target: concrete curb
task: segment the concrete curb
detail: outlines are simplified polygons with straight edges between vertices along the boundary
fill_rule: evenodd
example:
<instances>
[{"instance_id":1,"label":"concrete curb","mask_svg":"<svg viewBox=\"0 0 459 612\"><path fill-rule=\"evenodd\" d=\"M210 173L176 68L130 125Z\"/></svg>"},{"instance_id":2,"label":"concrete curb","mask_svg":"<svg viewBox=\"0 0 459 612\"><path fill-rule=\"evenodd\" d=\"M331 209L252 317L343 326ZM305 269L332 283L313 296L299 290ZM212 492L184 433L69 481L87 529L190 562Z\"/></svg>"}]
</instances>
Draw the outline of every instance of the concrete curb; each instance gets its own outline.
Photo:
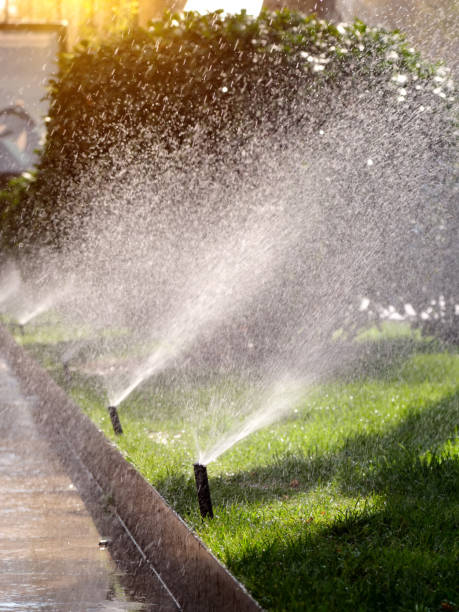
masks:
<instances>
[{"instance_id":1,"label":"concrete curb","mask_svg":"<svg viewBox=\"0 0 459 612\"><path fill-rule=\"evenodd\" d=\"M245 612L260 611L260 607L244 588L207 549L151 485L125 460L117 449L41 367L19 346L5 329L0 324L0 347L27 392L36 397L34 416L37 422L65 457L72 465L72 472L87 471L116 510L116 515L127 532L135 541L140 553L158 575L183 610L218 612L230 611Z\"/></svg>"}]
</instances>

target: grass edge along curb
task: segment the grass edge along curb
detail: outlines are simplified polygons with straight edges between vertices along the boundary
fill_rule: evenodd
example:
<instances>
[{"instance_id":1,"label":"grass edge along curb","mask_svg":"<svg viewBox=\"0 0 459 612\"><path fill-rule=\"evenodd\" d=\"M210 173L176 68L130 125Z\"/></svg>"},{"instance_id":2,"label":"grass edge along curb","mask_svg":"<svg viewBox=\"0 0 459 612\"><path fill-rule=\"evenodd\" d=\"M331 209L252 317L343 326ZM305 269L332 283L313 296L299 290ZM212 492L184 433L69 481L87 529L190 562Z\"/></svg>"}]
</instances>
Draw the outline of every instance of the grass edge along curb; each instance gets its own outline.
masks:
<instances>
[{"instance_id":1,"label":"grass edge along curb","mask_svg":"<svg viewBox=\"0 0 459 612\"><path fill-rule=\"evenodd\" d=\"M0 324L0 347L24 388L36 398L33 413L34 418L45 431L58 450L60 446L69 447L113 503L117 513L126 525L141 550L184 610L202 611L209 610L248 612L262 609L245 589L211 553L176 513L134 467L125 461L120 453L40 366L29 357Z\"/></svg>"}]
</instances>

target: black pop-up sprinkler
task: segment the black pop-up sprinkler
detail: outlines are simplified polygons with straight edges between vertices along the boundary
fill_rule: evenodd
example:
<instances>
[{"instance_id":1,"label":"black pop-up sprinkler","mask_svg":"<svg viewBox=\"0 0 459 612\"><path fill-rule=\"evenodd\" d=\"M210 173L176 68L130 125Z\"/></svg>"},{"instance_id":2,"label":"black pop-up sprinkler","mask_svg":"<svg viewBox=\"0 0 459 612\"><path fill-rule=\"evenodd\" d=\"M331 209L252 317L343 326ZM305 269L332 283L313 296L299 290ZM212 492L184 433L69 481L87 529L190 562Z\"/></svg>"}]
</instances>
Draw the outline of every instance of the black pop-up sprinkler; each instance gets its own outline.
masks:
<instances>
[{"instance_id":1,"label":"black pop-up sprinkler","mask_svg":"<svg viewBox=\"0 0 459 612\"><path fill-rule=\"evenodd\" d=\"M197 491L199 505L201 516L204 518L208 517L213 518L213 513L207 471L206 466L196 463L194 465L194 469Z\"/></svg>"},{"instance_id":2,"label":"black pop-up sprinkler","mask_svg":"<svg viewBox=\"0 0 459 612\"><path fill-rule=\"evenodd\" d=\"M64 362L63 363L63 368L65 380L66 384L69 384L71 378L69 365L67 361L66 361Z\"/></svg>"},{"instance_id":3,"label":"black pop-up sprinkler","mask_svg":"<svg viewBox=\"0 0 459 612\"><path fill-rule=\"evenodd\" d=\"M119 435L123 433L123 431L119 418L116 406L109 406L108 409L109 414L113 428L115 434Z\"/></svg>"}]
</instances>

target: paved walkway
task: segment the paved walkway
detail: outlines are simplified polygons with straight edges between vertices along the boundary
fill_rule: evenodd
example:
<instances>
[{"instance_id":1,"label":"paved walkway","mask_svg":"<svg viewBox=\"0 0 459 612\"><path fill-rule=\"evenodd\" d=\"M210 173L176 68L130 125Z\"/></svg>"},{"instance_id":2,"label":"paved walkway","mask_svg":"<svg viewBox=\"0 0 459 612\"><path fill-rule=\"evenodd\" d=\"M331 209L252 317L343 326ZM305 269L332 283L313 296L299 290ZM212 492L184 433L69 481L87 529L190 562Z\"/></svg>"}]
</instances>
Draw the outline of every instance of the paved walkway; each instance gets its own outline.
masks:
<instances>
[{"instance_id":1,"label":"paved walkway","mask_svg":"<svg viewBox=\"0 0 459 612\"><path fill-rule=\"evenodd\" d=\"M24 396L6 361L0 355L0 611L44 611L87 612L95 610L172 610L177 608L159 583L152 588L151 598L137 597L134 592L127 595L123 585L129 582L115 565L108 551L99 547L99 534L79 495L47 441L37 432L30 414L31 399Z\"/></svg>"}]
</instances>

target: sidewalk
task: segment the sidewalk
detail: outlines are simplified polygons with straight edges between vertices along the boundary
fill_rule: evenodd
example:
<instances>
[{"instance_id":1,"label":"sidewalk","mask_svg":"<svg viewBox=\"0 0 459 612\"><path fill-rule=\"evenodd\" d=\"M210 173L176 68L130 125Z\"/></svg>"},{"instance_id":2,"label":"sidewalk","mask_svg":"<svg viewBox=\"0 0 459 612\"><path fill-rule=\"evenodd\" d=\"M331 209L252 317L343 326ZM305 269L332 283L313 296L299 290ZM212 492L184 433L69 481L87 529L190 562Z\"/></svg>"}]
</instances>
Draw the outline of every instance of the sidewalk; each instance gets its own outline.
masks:
<instances>
[{"instance_id":1,"label":"sidewalk","mask_svg":"<svg viewBox=\"0 0 459 612\"><path fill-rule=\"evenodd\" d=\"M0 611L72 611L115 610L178 610L159 581L149 585L150 596L137 596L124 586L136 583L117 568L107 549L99 548L99 542L103 534L99 534L82 500L49 444L36 429L29 411L33 398L25 398L5 359L0 356Z\"/></svg>"}]
</instances>

